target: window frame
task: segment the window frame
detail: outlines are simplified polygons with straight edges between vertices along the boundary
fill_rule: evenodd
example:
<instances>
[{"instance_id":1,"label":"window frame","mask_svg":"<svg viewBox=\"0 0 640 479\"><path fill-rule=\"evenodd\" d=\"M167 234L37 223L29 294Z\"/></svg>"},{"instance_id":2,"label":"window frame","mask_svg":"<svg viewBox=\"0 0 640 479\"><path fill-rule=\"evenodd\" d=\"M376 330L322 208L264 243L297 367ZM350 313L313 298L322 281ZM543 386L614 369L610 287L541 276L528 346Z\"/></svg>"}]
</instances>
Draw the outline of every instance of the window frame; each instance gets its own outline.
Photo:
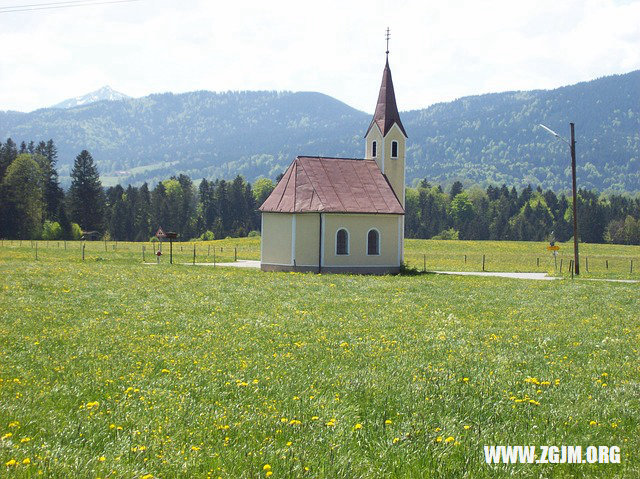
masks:
<instances>
[{"instance_id":1,"label":"window frame","mask_svg":"<svg viewBox=\"0 0 640 479\"><path fill-rule=\"evenodd\" d=\"M399 146L399 145L398 141L394 140L393 140L391 144L391 158L396 159L398 158ZM395 156L394 153L394 146L395 148Z\"/></svg>"},{"instance_id":2,"label":"window frame","mask_svg":"<svg viewBox=\"0 0 640 479\"><path fill-rule=\"evenodd\" d=\"M380 231L376 228L371 228L367 231L366 236L366 255L369 256L380 256L381 254L381 236ZM370 253L369 246L369 236L371 232L375 232L376 234L377 242L376 247L377 253Z\"/></svg>"},{"instance_id":3,"label":"window frame","mask_svg":"<svg viewBox=\"0 0 640 479\"><path fill-rule=\"evenodd\" d=\"M372 142L372 157L375 158L377 157L377 141L375 140L373 141Z\"/></svg>"},{"instance_id":4,"label":"window frame","mask_svg":"<svg viewBox=\"0 0 640 479\"><path fill-rule=\"evenodd\" d=\"M334 247L335 256L350 256L350 241L349 243L350 234L347 228L341 226L336 230L335 237L335 249ZM345 246L345 253L338 253L338 236L340 231L344 231L346 235Z\"/></svg>"}]
</instances>

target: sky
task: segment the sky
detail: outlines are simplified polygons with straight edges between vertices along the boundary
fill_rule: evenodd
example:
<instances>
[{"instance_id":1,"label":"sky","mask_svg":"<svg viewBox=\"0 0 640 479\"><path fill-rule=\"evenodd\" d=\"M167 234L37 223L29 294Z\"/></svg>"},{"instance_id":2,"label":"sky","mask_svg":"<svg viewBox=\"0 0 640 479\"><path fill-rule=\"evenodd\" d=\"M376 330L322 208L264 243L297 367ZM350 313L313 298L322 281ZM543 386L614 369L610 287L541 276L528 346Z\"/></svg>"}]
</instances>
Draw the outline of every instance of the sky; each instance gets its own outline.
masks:
<instances>
[{"instance_id":1,"label":"sky","mask_svg":"<svg viewBox=\"0 0 640 479\"><path fill-rule=\"evenodd\" d=\"M399 110L418 109L470 95L516 90L547 89L640 69L640 0L469 0L367 1L325 0L321 2L287 1L138 0L132 2L6 13L6 6L52 3L57 0L0 0L0 110L32 111L106 86L134 97L166 92L249 90L318 91L371 114L375 107L385 59L385 30L390 27L389 57Z\"/></svg>"}]
</instances>

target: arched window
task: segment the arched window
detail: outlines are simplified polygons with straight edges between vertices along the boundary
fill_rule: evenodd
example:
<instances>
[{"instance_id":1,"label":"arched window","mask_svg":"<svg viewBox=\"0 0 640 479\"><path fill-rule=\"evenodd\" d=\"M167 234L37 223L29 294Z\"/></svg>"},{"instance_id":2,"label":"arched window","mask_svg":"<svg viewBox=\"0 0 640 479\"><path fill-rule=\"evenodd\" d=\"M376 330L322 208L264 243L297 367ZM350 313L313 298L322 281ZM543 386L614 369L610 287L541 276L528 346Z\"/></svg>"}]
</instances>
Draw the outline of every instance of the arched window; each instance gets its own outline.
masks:
<instances>
[{"instance_id":1,"label":"arched window","mask_svg":"<svg viewBox=\"0 0 640 479\"><path fill-rule=\"evenodd\" d=\"M372 143L372 157L376 157L377 155L377 143L378 142L374 141Z\"/></svg>"},{"instance_id":2,"label":"arched window","mask_svg":"<svg viewBox=\"0 0 640 479\"><path fill-rule=\"evenodd\" d=\"M379 232L375 229L370 229L367 235L367 255L380 255L380 237Z\"/></svg>"},{"instance_id":3,"label":"arched window","mask_svg":"<svg viewBox=\"0 0 640 479\"><path fill-rule=\"evenodd\" d=\"M398 156L398 142L396 141L392 141L391 148L391 157L393 158L397 158Z\"/></svg>"},{"instance_id":4,"label":"arched window","mask_svg":"<svg viewBox=\"0 0 640 479\"><path fill-rule=\"evenodd\" d=\"M349 255L349 237L348 233L346 229L339 229L336 234L336 255Z\"/></svg>"}]
</instances>

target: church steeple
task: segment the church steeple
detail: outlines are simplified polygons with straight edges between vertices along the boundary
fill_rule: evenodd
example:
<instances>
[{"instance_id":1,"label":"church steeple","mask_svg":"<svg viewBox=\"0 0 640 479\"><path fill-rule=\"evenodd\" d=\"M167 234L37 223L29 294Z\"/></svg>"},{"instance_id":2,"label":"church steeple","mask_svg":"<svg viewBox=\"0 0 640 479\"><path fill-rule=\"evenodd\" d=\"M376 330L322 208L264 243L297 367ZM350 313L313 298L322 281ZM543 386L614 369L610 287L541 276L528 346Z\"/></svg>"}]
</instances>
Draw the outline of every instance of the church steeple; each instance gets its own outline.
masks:
<instances>
[{"instance_id":1,"label":"church steeple","mask_svg":"<svg viewBox=\"0 0 640 479\"><path fill-rule=\"evenodd\" d=\"M396 102L395 95L391 73L387 56L377 103L373 119L367 131L367 135L375 123L378 127L385 137L395 122L398 126L406 138L407 134L401 122Z\"/></svg>"},{"instance_id":2,"label":"church steeple","mask_svg":"<svg viewBox=\"0 0 640 479\"><path fill-rule=\"evenodd\" d=\"M405 203L405 159L407 134L401 121L396 102L394 88L388 58L388 40L389 34L387 29L387 57L383 73L381 85L375 111L365 137L365 158L375 160L378 166L389 182L403 208Z\"/></svg>"}]
</instances>

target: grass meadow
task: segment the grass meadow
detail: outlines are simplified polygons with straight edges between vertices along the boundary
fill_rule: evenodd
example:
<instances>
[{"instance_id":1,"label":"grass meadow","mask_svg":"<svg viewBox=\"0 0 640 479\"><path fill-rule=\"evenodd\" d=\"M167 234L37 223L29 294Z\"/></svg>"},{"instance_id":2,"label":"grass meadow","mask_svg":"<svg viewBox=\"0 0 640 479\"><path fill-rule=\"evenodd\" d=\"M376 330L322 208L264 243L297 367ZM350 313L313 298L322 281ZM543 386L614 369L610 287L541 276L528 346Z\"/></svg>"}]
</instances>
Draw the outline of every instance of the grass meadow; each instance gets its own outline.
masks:
<instances>
[{"instance_id":1,"label":"grass meadow","mask_svg":"<svg viewBox=\"0 0 640 479\"><path fill-rule=\"evenodd\" d=\"M349 478L640 477L640 284L578 280L528 281L500 278L427 275L378 277L279 273L185 265L193 256L193 243L174 244L174 266L164 254L159 265L142 265L142 244L87 243L83 262L80 243L39 243L37 261L34 244L4 241L0 249L0 477L161 478ZM483 253L489 271L553 271L553 260L542 243L408 241L406 248L408 265L421 269L476 270ZM484 464L483 445L601 445L621 447L621 464ZM626 268L634 257L640 264L640 248L582 244L582 253L590 258L590 271L580 276L640 279ZM239 258L259 259L258 238L197 244L197 261L222 261L233 260L235 247ZM571 254L570 244L561 246L565 264ZM146 261L155 261L150 243L146 245Z\"/></svg>"}]
</instances>

